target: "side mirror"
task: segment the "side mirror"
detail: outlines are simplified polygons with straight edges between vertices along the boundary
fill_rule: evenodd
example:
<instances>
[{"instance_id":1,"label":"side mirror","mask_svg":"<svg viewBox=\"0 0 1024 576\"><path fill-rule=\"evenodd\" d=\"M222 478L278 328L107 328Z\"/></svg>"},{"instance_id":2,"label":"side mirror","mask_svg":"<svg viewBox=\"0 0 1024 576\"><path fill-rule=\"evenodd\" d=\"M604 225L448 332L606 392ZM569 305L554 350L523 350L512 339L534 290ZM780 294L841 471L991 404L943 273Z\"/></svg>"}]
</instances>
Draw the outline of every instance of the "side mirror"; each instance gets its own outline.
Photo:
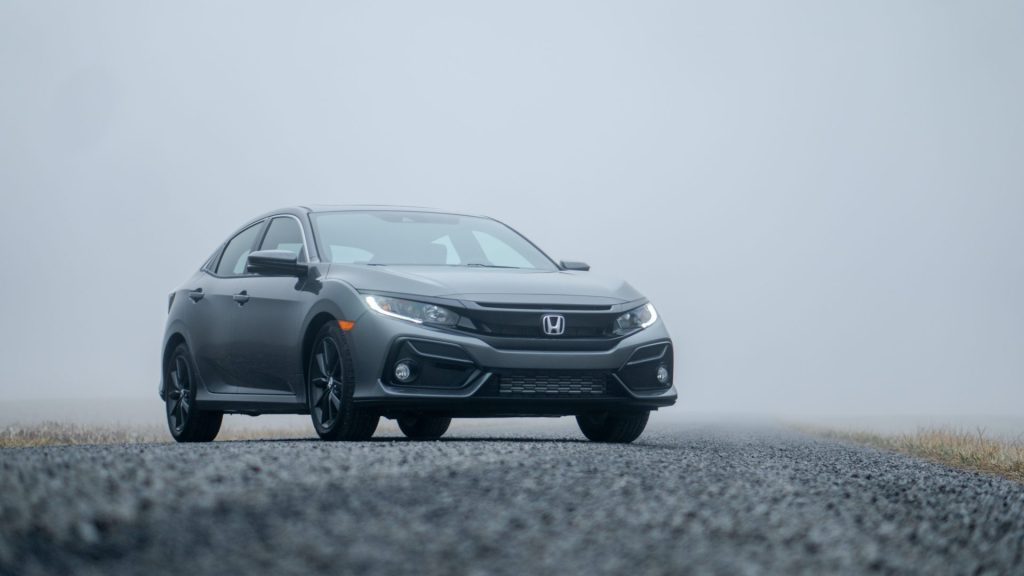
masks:
<instances>
[{"instance_id":1,"label":"side mirror","mask_svg":"<svg viewBox=\"0 0 1024 576\"><path fill-rule=\"evenodd\" d=\"M298 254L285 250L263 250L253 252L249 254L246 267L247 272L265 275L304 276L308 271L308 265L298 262Z\"/></svg>"},{"instance_id":2,"label":"side mirror","mask_svg":"<svg viewBox=\"0 0 1024 576\"><path fill-rule=\"evenodd\" d=\"M564 260L560 262L560 266L563 270L582 271L589 271L590 267L587 263L583 262L575 261L564 261Z\"/></svg>"}]
</instances>

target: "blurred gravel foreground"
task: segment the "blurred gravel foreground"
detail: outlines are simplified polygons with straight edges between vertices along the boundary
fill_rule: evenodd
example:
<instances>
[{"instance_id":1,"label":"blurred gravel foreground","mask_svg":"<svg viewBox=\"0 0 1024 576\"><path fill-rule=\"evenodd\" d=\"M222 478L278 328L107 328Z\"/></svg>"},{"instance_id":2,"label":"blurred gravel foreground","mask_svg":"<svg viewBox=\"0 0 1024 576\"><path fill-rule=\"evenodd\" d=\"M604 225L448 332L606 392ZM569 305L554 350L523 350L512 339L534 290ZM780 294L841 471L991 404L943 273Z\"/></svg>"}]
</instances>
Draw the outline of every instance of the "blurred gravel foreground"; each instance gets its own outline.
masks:
<instances>
[{"instance_id":1,"label":"blurred gravel foreground","mask_svg":"<svg viewBox=\"0 0 1024 576\"><path fill-rule=\"evenodd\" d=\"M687 574L995 574L1024 573L1024 486L998 477L956 470L888 452L769 427L674 422L656 414L648 431L636 444L624 446L587 443L569 419L454 426L451 438L436 442L409 443L385 428L382 437L366 443L326 443L311 439L217 442L209 445L127 444L0 449L0 575L211 574Z\"/></svg>"}]
</instances>

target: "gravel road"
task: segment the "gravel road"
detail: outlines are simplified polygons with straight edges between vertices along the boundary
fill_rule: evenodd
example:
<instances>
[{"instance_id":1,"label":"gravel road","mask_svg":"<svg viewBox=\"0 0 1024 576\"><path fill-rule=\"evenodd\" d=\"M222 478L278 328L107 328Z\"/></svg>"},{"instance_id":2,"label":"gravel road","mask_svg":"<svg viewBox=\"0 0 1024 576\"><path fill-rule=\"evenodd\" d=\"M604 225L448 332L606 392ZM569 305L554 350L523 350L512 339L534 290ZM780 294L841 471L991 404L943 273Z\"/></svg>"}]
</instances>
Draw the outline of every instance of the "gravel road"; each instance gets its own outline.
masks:
<instances>
[{"instance_id":1,"label":"gravel road","mask_svg":"<svg viewBox=\"0 0 1024 576\"><path fill-rule=\"evenodd\" d=\"M1024 574L1024 486L998 478L955 470L868 448L816 439L774 427L682 423L656 414L642 439L629 446L588 444L569 419L456 424L446 441L413 443L400 439L391 428L367 443L326 443L314 440L222 442L206 445L116 445L0 450L0 574L283 574L404 573L439 574L819 574L823 573Z\"/></svg>"}]
</instances>

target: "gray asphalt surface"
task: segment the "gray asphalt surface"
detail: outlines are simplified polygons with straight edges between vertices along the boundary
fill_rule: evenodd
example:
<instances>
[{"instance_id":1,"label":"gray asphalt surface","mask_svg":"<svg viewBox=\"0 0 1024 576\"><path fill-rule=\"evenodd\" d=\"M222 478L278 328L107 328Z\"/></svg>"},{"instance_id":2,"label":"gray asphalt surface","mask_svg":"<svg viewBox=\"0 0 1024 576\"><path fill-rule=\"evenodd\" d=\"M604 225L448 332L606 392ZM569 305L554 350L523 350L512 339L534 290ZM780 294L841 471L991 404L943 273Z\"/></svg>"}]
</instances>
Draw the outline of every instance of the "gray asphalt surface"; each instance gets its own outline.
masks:
<instances>
[{"instance_id":1,"label":"gray asphalt surface","mask_svg":"<svg viewBox=\"0 0 1024 576\"><path fill-rule=\"evenodd\" d=\"M325 443L318 441L220 442L208 445L119 445L0 450L0 574L332 574L355 573L481 574L818 574L825 573L1024 574L1024 486L998 478L956 470L866 448L816 439L778 428L675 423L655 415L646 434L633 446L601 445L584 442L571 420L457 425L448 441L412 443L394 436L365 443Z\"/></svg>"}]
</instances>

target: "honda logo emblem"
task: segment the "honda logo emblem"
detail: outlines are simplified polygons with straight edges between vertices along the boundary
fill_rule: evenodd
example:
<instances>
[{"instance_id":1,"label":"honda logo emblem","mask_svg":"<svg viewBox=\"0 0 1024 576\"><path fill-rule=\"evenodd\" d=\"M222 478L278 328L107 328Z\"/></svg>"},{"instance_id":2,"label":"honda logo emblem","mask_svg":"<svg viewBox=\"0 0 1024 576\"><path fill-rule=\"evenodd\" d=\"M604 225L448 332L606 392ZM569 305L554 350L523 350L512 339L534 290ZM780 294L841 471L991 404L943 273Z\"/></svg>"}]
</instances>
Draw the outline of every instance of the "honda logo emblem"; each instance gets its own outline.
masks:
<instances>
[{"instance_id":1,"label":"honda logo emblem","mask_svg":"<svg viewBox=\"0 0 1024 576\"><path fill-rule=\"evenodd\" d=\"M565 317L561 315L544 315L542 318L542 325L544 333L551 336L556 336L564 334L565 330Z\"/></svg>"}]
</instances>

